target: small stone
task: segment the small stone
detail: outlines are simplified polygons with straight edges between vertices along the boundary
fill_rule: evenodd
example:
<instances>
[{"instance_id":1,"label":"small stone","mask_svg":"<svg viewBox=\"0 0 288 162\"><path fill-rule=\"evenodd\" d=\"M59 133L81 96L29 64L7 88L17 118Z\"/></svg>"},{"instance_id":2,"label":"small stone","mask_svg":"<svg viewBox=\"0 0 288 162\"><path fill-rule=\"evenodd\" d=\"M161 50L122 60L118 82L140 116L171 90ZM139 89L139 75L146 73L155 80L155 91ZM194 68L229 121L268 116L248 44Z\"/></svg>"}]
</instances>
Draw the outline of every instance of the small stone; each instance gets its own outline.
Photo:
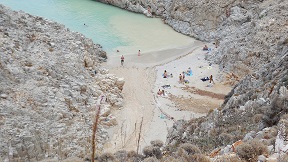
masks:
<instances>
[{"instance_id":1,"label":"small stone","mask_svg":"<svg viewBox=\"0 0 288 162\"><path fill-rule=\"evenodd\" d=\"M5 99L9 96L6 94L1 94L0 97L4 99Z\"/></svg>"},{"instance_id":2,"label":"small stone","mask_svg":"<svg viewBox=\"0 0 288 162\"><path fill-rule=\"evenodd\" d=\"M264 155L260 155L259 157L258 155L258 162L265 162L266 161L266 157Z\"/></svg>"}]
</instances>

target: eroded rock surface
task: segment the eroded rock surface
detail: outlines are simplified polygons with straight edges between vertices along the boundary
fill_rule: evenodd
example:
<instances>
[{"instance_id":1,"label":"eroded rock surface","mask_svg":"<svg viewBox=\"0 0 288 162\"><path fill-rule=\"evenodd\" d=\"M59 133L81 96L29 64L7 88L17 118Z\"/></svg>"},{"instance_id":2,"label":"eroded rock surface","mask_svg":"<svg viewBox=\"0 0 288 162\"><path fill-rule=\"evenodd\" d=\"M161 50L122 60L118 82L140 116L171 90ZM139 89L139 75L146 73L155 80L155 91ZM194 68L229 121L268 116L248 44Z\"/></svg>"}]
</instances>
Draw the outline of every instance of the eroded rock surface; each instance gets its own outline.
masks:
<instances>
[{"instance_id":1,"label":"eroded rock surface","mask_svg":"<svg viewBox=\"0 0 288 162\"><path fill-rule=\"evenodd\" d=\"M55 158L59 160L72 156L83 157L89 155L91 148L92 126L95 117L97 100L102 97L106 98L101 104L102 112L101 121L97 134L97 145L98 149L102 149L102 144L108 137L105 127L110 124L111 126L109 112L112 106L122 106L122 99L121 90L114 86L120 80L107 72L109 71L101 68L99 64L107 59L106 53L97 45L79 33L72 32L64 26L54 22L39 17L35 17L25 13L12 11L5 7L0 5L0 123L0 156L3 160L8 158L21 161L39 161L44 158Z\"/></svg>"}]
</instances>

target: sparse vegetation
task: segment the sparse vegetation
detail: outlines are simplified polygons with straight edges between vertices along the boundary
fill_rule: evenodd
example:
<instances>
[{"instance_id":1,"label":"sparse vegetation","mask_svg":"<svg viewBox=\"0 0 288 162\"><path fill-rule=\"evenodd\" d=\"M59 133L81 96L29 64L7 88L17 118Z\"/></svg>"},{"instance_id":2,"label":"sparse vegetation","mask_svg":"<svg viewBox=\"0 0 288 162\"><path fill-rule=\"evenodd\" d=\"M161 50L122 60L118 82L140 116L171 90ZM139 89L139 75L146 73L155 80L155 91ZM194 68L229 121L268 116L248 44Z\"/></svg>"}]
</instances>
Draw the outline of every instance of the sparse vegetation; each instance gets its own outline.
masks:
<instances>
[{"instance_id":1,"label":"sparse vegetation","mask_svg":"<svg viewBox=\"0 0 288 162\"><path fill-rule=\"evenodd\" d=\"M101 155L97 160L100 162L113 162L115 159L114 155L111 153L105 153Z\"/></svg>"},{"instance_id":2,"label":"sparse vegetation","mask_svg":"<svg viewBox=\"0 0 288 162\"><path fill-rule=\"evenodd\" d=\"M258 156L263 154L267 154L268 153L267 146L265 146L262 142L254 140L253 141L247 142L240 145L236 148L236 152L239 157L245 160L250 162L254 162L257 161Z\"/></svg>"},{"instance_id":3,"label":"sparse vegetation","mask_svg":"<svg viewBox=\"0 0 288 162\"><path fill-rule=\"evenodd\" d=\"M200 154L201 153L200 149L196 146L189 143L183 143L185 144L181 144L179 150L178 148L178 152L181 152L182 154L183 151L188 155Z\"/></svg>"}]
</instances>

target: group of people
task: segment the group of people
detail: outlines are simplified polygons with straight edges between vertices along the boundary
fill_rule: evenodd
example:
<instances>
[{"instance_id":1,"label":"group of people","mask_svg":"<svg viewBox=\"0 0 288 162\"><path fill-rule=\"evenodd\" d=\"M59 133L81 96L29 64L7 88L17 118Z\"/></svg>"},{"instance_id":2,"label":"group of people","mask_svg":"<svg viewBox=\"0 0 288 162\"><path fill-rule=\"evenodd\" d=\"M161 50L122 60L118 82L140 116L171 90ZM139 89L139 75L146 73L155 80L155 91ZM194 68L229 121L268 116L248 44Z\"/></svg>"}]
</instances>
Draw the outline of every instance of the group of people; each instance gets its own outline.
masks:
<instances>
[{"instance_id":1,"label":"group of people","mask_svg":"<svg viewBox=\"0 0 288 162\"><path fill-rule=\"evenodd\" d=\"M166 91L162 90L159 89L157 93L159 96L165 96L165 92Z\"/></svg>"},{"instance_id":2,"label":"group of people","mask_svg":"<svg viewBox=\"0 0 288 162\"><path fill-rule=\"evenodd\" d=\"M122 55L120 59L121 59L121 66L125 65L124 64L124 59L125 59L123 55ZM138 54L139 57L141 55L141 51L139 49ZM118 49L116 52L120 52Z\"/></svg>"},{"instance_id":3,"label":"group of people","mask_svg":"<svg viewBox=\"0 0 288 162\"><path fill-rule=\"evenodd\" d=\"M170 76L166 70L164 70L163 77L164 78L172 77L171 78L173 77L173 74L171 72Z\"/></svg>"},{"instance_id":4,"label":"group of people","mask_svg":"<svg viewBox=\"0 0 288 162\"><path fill-rule=\"evenodd\" d=\"M182 74L180 72L179 77L179 83L183 83L185 80L185 73L183 71Z\"/></svg>"},{"instance_id":5,"label":"group of people","mask_svg":"<svg viewBox=\"0 0 288 162\"><path fill-rule=\"evenodd\" d=\"M180 72L179 77L179 83L187 83L188 85L189 81L186 79L185 78L186 74L187 75L183 70L182 75Z\"/></svg>"}]
</instances>

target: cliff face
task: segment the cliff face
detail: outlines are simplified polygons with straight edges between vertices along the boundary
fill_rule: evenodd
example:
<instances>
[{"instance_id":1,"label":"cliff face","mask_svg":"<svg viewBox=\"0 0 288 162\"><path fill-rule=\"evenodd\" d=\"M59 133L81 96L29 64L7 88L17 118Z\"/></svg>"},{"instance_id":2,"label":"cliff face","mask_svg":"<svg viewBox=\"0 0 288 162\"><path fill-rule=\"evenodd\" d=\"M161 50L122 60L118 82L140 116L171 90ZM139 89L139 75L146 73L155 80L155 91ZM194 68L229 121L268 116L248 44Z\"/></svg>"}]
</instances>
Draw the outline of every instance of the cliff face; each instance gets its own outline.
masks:
<instances>
[{"instance_id":1,"label":"cliff face","mask_svg":"<svg viewBox=\"0 0 288 162\"><path fill-rule=\"evenodd\" d=\"M107 101L102 103L101 120L104 120L98 130L97 135L97 143L98 149L101 149L101 144L108 138L107 133L103 127L105 125L111 125L111 120L105 120L109 112L111 105L120 106L122 102L121 87L123 81L111 75L104 69L100 68L100 63L106 59L106 53L102 51L100 46L93 43L92 40L86 38L80 33L71 32L62 25L44 19L40 17L36 17L20 12L14 12L0 5L0 161L13 158L14 161L39 161L44 158L57 157L57 160L72 156L83 157L88 154L91 149L92 124L96 113L96 107L97 101L103 94Z\"/></svg>"},{"instance_id":2,"label":"cliff face","mask_svg":"<svg viewBox=\"0 0 288 162\"><path fill-rule=\"evenodd\" d=\"M98 1L116 6L131 11L146 14L144 15L150 16L149 13L156 16L160 16L165 22L171 26L177 31L184 34L197 38L201 40L210 40L214 39L215 33L217 28L222 21L226 18L225 14L226 12L235 0L230 0L221 2L214 0L204 0L200 1L186 0L149 0L150 1L142 0L135 1L133 0L98 0Z\"/></svg>"}]
</instances>

